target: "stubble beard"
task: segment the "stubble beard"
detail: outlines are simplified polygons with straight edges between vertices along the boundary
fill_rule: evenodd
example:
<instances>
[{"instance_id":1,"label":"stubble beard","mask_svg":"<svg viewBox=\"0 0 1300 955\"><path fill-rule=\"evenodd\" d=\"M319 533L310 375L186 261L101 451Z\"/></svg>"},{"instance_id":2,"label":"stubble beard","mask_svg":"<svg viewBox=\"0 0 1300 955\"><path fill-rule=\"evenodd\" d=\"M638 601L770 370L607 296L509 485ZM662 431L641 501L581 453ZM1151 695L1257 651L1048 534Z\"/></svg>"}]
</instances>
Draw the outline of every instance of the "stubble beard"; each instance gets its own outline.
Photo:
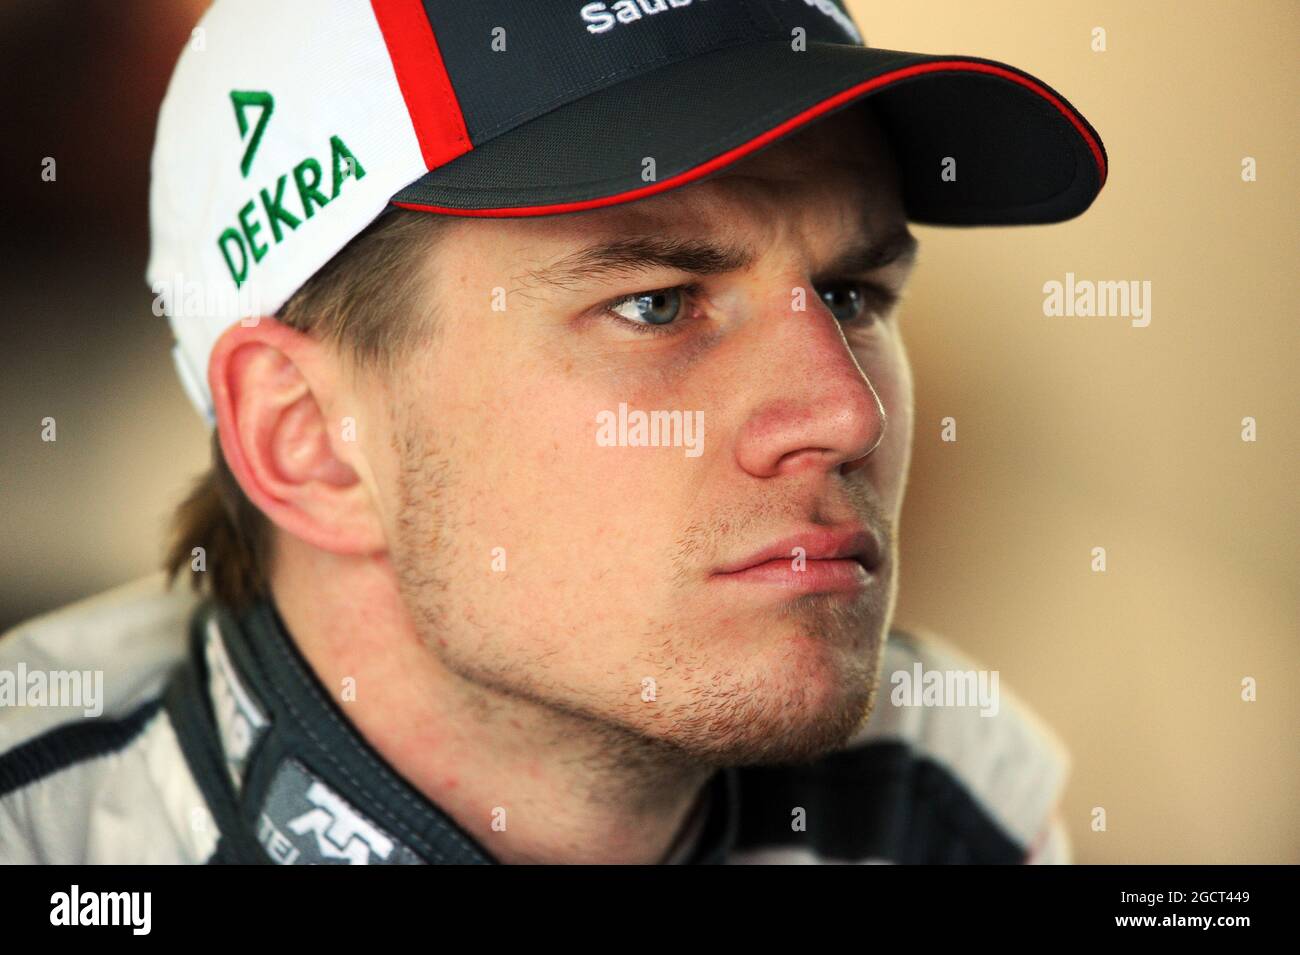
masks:
<instances>
[{"instance_id":1,"label":"stubble beard","mask_svg":"<svg viewBox=\"0 0 1300 955\"><path fill-rule=\"evenodd\" d=\"M811 594L791 599L777 614L777 626L793 627L779 672L740 678L716 660L673 700L663 700L658 720L647 719L647 703L631 692L611 704L598 693L581 700L547 692L545 685L506 664L465 659L449 622L457 619L446 548L456 528L449 504L459 489L454 462L438 447L436 436L411 424L395 431L394 446L399 458L399 506L392 560L401 593L422 642L446 669L466 683L466 697L481 706L531 704L538 718L565 732L585 732L596 741L593 770L714 769L723 767L808 762L840 747L858 731L874 710L894 589L893 578L851 605L827 595ZM709 633L689 636L697 658L714 644ZM679 632L659 645L654 655L671 657L683 635Z\"/></svg>"}]
</instances>

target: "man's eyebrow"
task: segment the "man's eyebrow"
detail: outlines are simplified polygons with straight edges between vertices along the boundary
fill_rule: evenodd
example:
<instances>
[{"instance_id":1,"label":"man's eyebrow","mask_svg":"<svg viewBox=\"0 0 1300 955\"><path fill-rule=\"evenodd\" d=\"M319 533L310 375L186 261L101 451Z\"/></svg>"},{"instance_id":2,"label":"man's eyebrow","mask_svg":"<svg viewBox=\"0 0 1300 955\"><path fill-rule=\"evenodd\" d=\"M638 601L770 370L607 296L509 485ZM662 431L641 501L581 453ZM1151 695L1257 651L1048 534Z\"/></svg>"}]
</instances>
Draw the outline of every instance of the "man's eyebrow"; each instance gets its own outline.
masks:
<instances>
[{"instance_id":1,"label":"man's eyebrow","mask_svg":"<svg viewBox=\"0 0 1300 955\"><path fill-rule=\"evenodd\" d=\"M880 238L872 239L861 238L853 242L838 253L833 261L813 277L814 283L836 278L858 275L874 271L896 263L909 264L915 259L919 243L905 226Z\"/></svg>"},{"instance_id":2,"label":"man's eyebrow","mask_svg":"<svg viewBox=\"0 0 1300 955\"><path fill-rule=\"evenodd\" d=\"M717 244L708 240L684 239L654 235L640 235L603 242L569 253L551 265L525 273L529 285L542 285L568 290L590 283L662 268L704 276L743 270L754 264L758 255L747 246ZM815 281L873 271L898 261L911 260L915 255L918 242L905 227L878 239L860 238L841 251L832 262L815 277Z\"/></svg>"},{"instance_id":3,"label":"man's eyebrow","mask_svg":"<svg viewBox=\"0 0 1300 955\"><path fill-rule=\"evenodd\" d=\"M568 254L552 265L526 273L529 282L564 289L660 268L672 269L698 275L718 274L745 269L757 259L756 253L746 247L720 245L706 240L684 239L653 235L643 235L623 238L596 244Z\"/></svg>"}]
</instances>

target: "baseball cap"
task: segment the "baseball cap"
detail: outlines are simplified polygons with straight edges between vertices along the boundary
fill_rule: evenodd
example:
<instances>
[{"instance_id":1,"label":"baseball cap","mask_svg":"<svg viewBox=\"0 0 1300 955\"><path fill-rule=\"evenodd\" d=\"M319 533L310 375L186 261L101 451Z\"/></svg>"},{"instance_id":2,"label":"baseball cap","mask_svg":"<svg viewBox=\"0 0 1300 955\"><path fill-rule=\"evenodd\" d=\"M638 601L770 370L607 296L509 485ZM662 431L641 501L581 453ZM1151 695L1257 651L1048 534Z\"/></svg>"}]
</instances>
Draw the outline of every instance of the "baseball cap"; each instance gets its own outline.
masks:
<instances>
[{"instance_id":1,"label":"baseball cap","mask_svg":"<svg viewBox=\"0 0 1300 955\"><path fill-rule=\"evenodd\" d=\"M1094 128L1060 94L1022 70L988 59L871 48L841 0L214 0L182 53L161 107L151 167L151 250L146 276L174 330L176 368L193 403L212 420L206 364L215 340L234 322L272 313L351 239L392 206L454 216L503 217L563 214L630 202L698 181L832 113L867 99L897 158L907 218L917 223L958 226L1052 223L1086 211L1107 179L1107 154Z\"/></svg>"}]
</instances>

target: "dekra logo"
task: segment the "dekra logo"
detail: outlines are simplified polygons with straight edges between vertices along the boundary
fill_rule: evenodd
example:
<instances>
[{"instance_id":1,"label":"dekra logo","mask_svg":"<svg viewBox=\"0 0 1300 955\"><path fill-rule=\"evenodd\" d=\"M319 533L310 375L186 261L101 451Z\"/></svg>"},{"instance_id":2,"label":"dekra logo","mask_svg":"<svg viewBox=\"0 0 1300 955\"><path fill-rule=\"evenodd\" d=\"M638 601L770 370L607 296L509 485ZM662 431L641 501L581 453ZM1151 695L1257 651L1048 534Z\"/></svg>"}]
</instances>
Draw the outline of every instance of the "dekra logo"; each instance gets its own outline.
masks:
<instances>
[{"instance_id":1,"label":"dekra logo","mask_svg":"<svg viewBox=\"0 0 1300 955\"><path fill-rule=\"evenodd\" d=\"M312 157L307 157L275 180L273 193L264 187L238 210L236 227L225 228L216 241L237 288L247 279L250 265L260 263L272 246L259 236L268 223L274 245L280 244L286 236L285 227L292 232L338 196L345 179L352 177L359 180L365 177L365 170L340 137L332 134L329 141L332 184L329 198L319 189L323 179L322 164ZM266 91L236 91L230 93L240 138L246 144L239 164L243 177L248 178L275 107L273 95ZM291 178L298 201L296 205L287 202L285 193ZM250 112L258 110L255 124L250 123ZM257 216L259 198L263 216Z\"/></svg>"}]
</instances>

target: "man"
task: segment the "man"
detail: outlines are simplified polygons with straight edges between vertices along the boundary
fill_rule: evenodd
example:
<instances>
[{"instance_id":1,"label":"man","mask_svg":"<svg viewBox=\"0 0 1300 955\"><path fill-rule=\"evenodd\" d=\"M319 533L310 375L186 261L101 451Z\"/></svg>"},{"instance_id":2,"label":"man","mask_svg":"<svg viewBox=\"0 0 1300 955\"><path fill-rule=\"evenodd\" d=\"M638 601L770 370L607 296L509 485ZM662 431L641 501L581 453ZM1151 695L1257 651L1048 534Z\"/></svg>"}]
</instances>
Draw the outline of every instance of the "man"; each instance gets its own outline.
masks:
<instances>
[{"instance_id":1,"label":"man","mask_svg":"<svg viewBox=\"0 0 1300 955\"><path fill-rule=\"evenodd\" d=\"M897 691L913 673L973 674L976 666L934 636L889 632L897 584L897 524L910 460L912 387L896 308L916 257L908 220L967 225L1057 221L1082 213L1105 181L1105 153L1090 126L1042 83L989 61L868 50L841 5L823 2L442 5L395 2L276 5L217 0L172 79L155 146L151 277L178 334L177 364L191 397L215 420L213 469L180 511L170 563L208 598L151 579L31 623L0 641L3 669L103 671L104 712L91 720L51 708L5 711L0 732L0 857L15 861L352 862L1063 862L1065 835L1055 815L1067 764L1052 736L1009 693L982 709Z\"/></svg>"}]
</instances>

